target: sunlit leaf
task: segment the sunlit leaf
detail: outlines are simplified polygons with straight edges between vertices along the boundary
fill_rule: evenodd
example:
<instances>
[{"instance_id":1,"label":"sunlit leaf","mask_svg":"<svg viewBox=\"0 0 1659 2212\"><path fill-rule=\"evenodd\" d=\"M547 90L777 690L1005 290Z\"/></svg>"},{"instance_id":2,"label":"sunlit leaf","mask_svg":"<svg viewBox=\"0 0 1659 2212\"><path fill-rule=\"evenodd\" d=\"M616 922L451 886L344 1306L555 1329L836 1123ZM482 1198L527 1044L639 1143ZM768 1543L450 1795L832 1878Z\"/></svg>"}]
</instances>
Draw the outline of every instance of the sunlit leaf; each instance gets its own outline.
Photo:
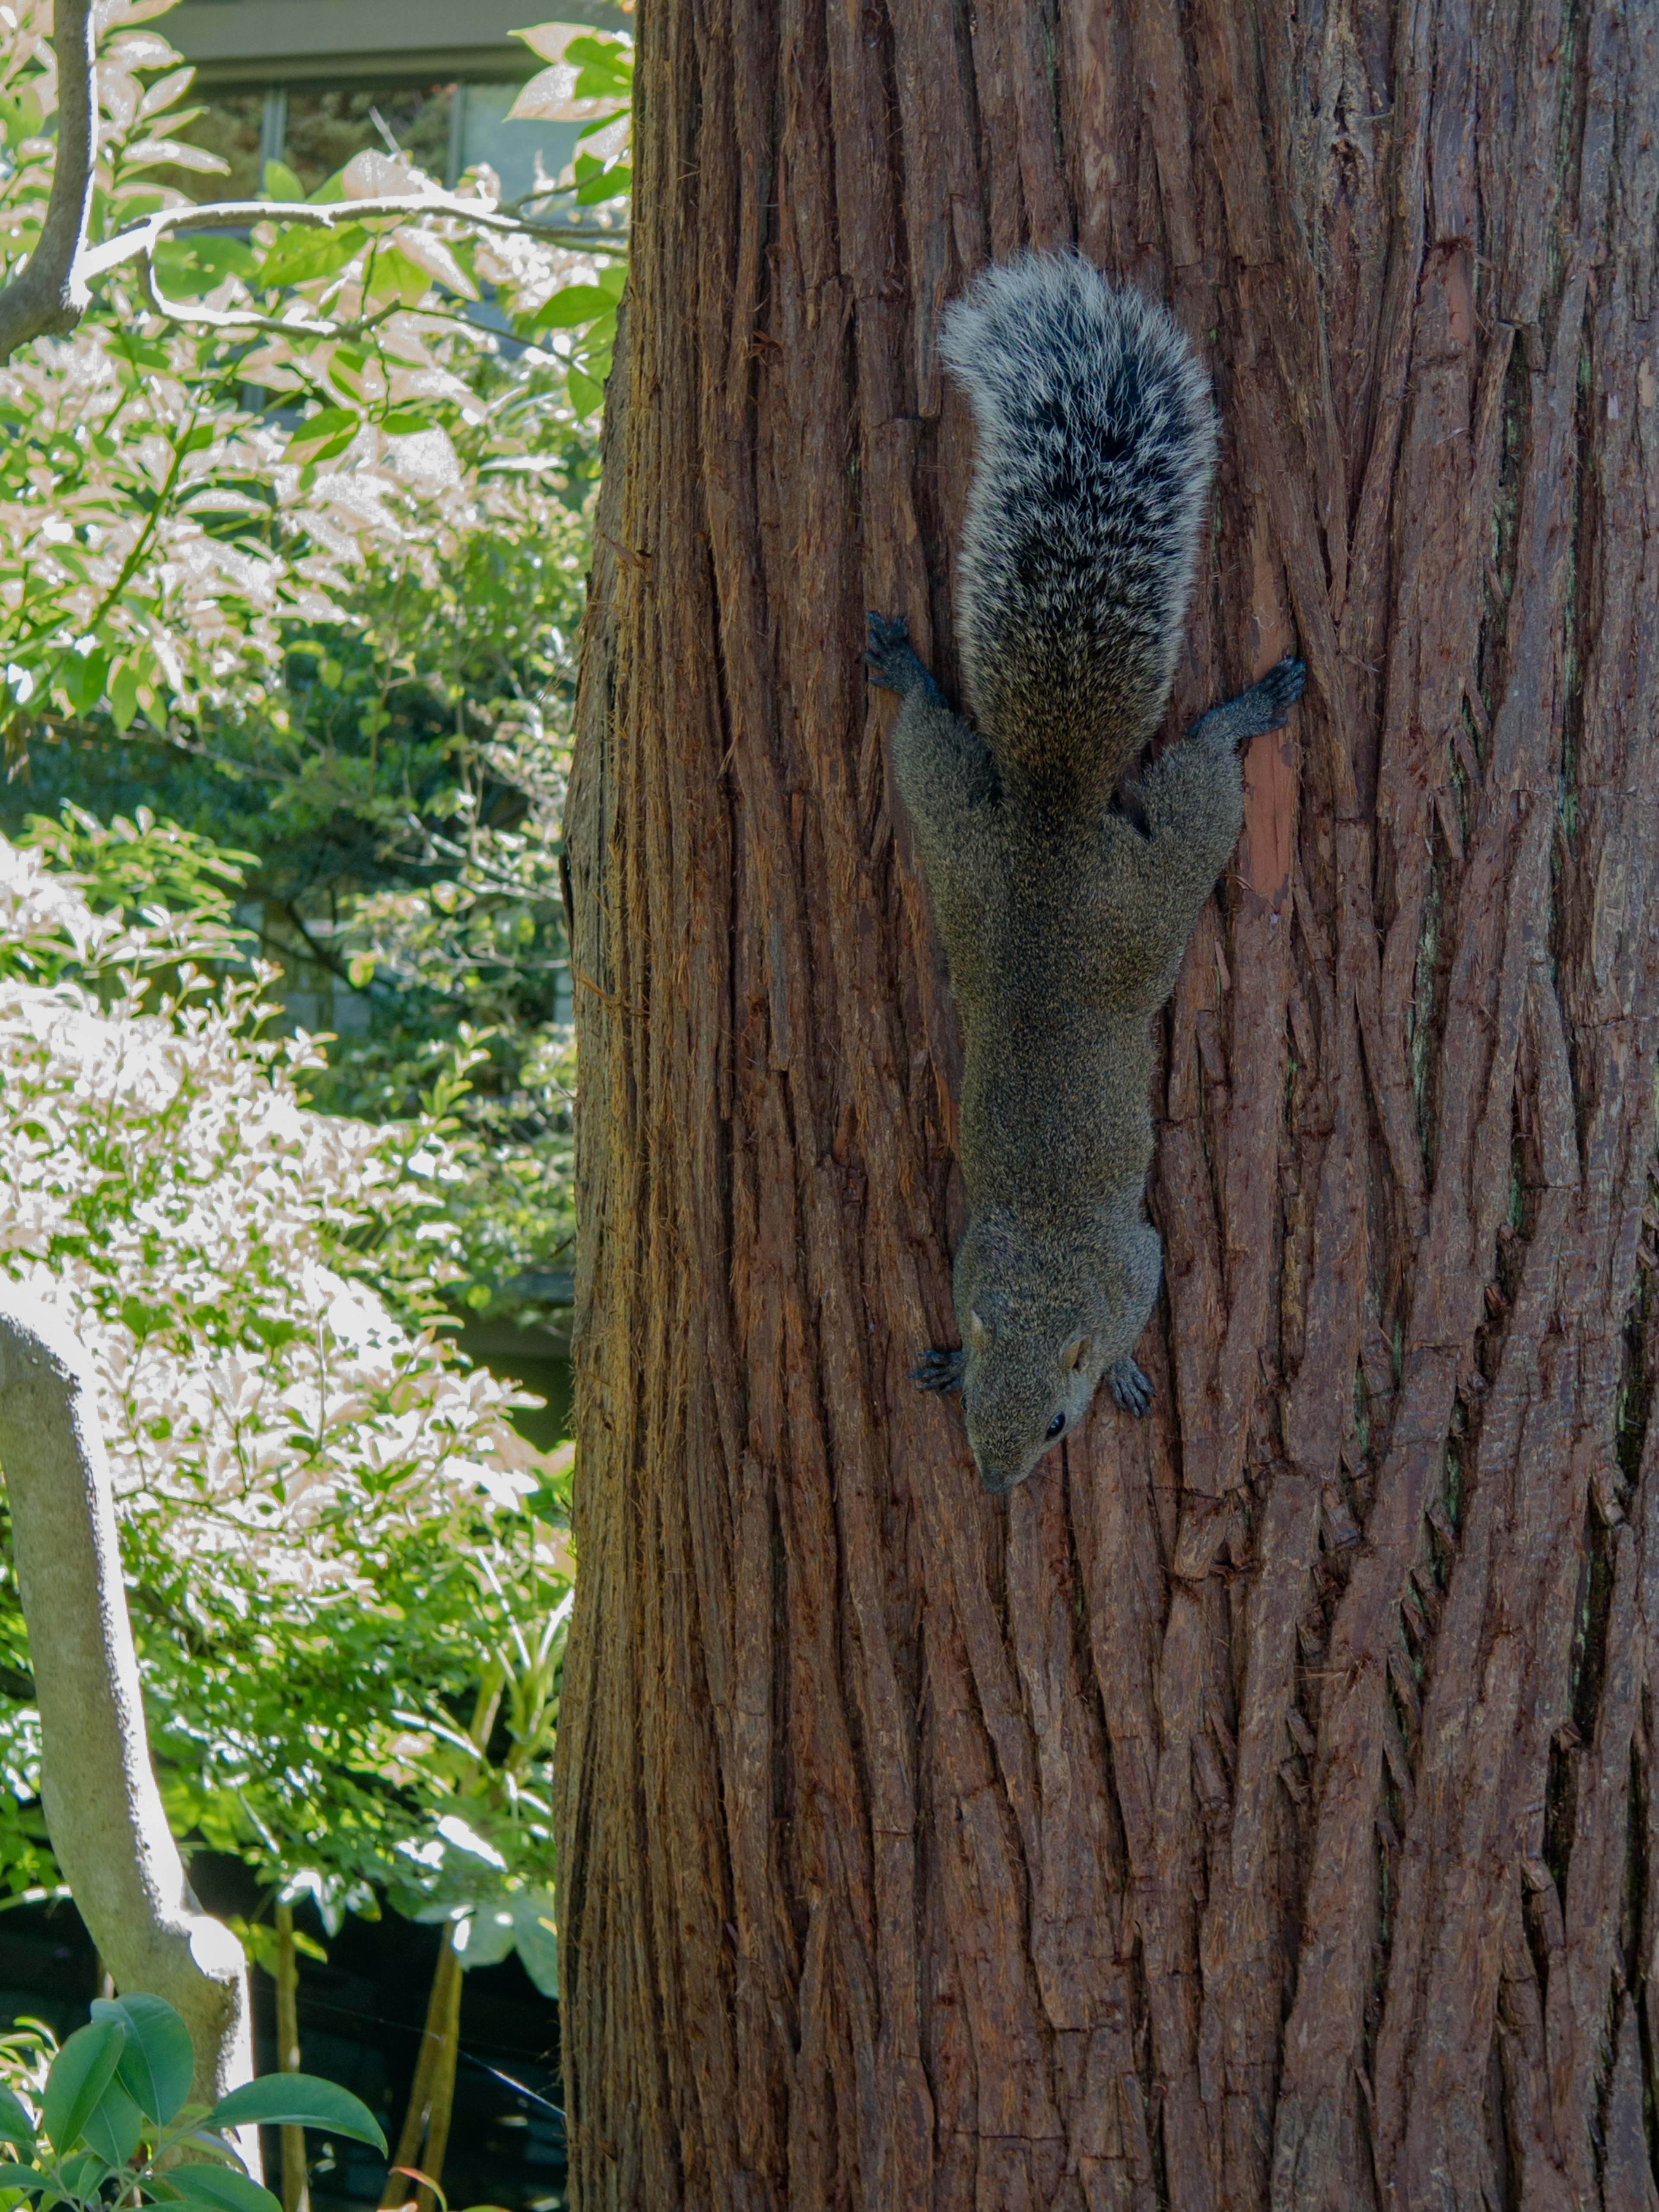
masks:
<instances>
[{"instance_id":1,"label":"sunlit leaf","mask_svg":"<svg viewBox=\"0 0 1659 2212\"><path fill-rule=\"evenodd\" d=\"M268 2124L295 2124L325 2130L370 2144L383 2153L386 2148L384 2135L367 2107L348 2091L328 2081L299 2072L264 2075L222 2097L208 2115L208 2124L226 2130L254 2122Z\"/></svg>"}]
</instances>

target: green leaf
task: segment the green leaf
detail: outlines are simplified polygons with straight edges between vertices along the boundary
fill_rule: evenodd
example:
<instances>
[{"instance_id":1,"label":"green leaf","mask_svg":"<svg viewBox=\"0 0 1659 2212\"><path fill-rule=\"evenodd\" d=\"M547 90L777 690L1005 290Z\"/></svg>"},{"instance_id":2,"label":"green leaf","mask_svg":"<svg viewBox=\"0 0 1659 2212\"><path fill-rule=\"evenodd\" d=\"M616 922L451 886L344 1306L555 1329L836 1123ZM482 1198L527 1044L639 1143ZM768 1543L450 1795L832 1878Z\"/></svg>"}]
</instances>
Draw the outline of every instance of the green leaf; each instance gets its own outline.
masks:
<instances>
[{"instance_id":1,"label":"green leaf","mask_svg":"<svg viewBox=\"0 0 1659 2212\"><path fill-rule=\"evenodd\" d=\"M416 306L432 289L433 280L427 271L416 264L394 246L381 246L367 271L367 291L369 297L376 301L396 298L407 306Z\"/></svg>"},{"instance_id":2,"label":"green leaf","mask_svg":"<svg viewBox=\"0 0 1659 2212\"><path fill-rule=\"evenodd\" d=\"M60 679L72 710L79 714L91 711L104 696L110 665L110 656L100 647L84 656L70 654Z\"/></svg>"},{"instance_id":3,"label":"green leaf","mask_svg":"<svg viewBox=\"0 0 1659 2212\"><path fill-rule=\"evenodd\" d=\"M333 457L349 447L360 425L360 417L351 410L337 407L322 409L301 421L289 440L285 458L319 460Z\"/></svg>"},{"instance_id":4,"label":"green leaf","mask_svg":"<svg viewBox=\"0 0 1659 2212\"><path fill-rule=\"evenodd\" d=\"M122 659L115 664L109 683L109 696L112 716L118 729L124 732L131 726L137 713L140 679L137 671Z\"/></svg>"},{"instance_id":5,"label":"green leaf","mask_svg":"<svg viewBox=\"0 0 1659 2212\"><path fill-rule=\"evenodd\" d=\"M0 2084L0 2140L20 2148L27 2148L33 2145L35 2134L34 2124L21 2100L11 2089Z\"/></svg>"},{"instance_id":6,"label":"green leaf","mask_svg":"<svg viewBox=\"0 0 1659 2212\"><path fill-rule=\"evenodd\" d=\"M603 401L603 387L592 379L574 367L568 373L567 381L572 406L580 416L590 416L598 411Z\"/></svg>"},{"instance_id":7,"label":"green leaf","mask_svg":"<svg viewBox=\"0 0 1659 2212\"><path fill-rule=\"evenodd\" d=\"M119 2170L129 2162L143 2133L143 2114L121 2084L118 2074L106 2084L104 2092L82 2124L82 2136L87 2143L112 2169Z\"/></svg>"},{"instance_id":8,"label":"green leaf","mask_svg":"<svg viewBox=\"0 0 1659 2212\"><path fill-rule=\"evenodd\" d=\"M60 2159L80 2142L86 2121L115 2073L125 2040L125 2028L117 2020L95 2021L70 2036L58 2053L48 2075L42 2105L42 2121L46 2132Z\"/></svg>"},{"instance_id":9,"label":"green leaf","mask_svg":"<svg viewBox=\"0 0 1659 2212\"><path fill-rule=\"evenodd\" d=\"M106 2162L90 2150L82 2150L64 2161L58 2170L63 2186L70 2197L86 2202L95 2200L111 2170ZM42 2198L43 2209L58 2200L50 2193Z\"/></svg>"},{"instance_id":10,"label":"green leaf","mask_svg":"<svg viewBox=\"0 0 1659 2212\"><path fill-rule=\"evenodd\" d=\"M186 2203L208 2208L208 2212L282 2212L276 2197L245 2174L228 2166L190 2165L173 2168L167 2177Z\"/></svg>"},{"instance_id":11,"label":"green leaf","mask_svg":"<svg viewBox=\"0 0 1659 2212\"><path fill-rule=\"evenodd\" d=\"M361 224L347 224L331 228L295 227L280 231L259 267L259 282L269 289L294 285L336 272L366 246L368 234Z\"/></svg>"},{"instance_id":12,"label":"green leaf","mask_svg":"<svg viewBox=\"0 0 1659 2212\"><path fill-rule=\"evenodd\" d=\"M194 2056L189 2033L175 2009L162 1998L145 1993L120 1998L94 2001L92 2019L118 2019L126 2029L127 2041L118 2066L118 2081L143 2113L163 2126L173 2119L187 2099L194 2066Z\"/></svg>"},{"instance_id":13,"label":"green leaf","mask_svg":"<svg viewBox=\"0 0 1659 2212\"><path fill-rule=\"evenodd\" d=\"M207 2124L224 2130L253 2121L271 2124L296 2124L325 2130L371 2144L385 2154L386 2141L371 2113L353 2094L331 2081L301 2073L278 2073L260 2076L222 2098L207 2116Z\"/></svg>"},{"instance_id":14,"label":"green leaf","mask_svg":"<svg viewBox=\"0 0 1659 2212\"><path fill-rule=\"evenodd\" d=\"M580 327L611 311L615 303L610 295L597 284L568 284L556 292L536 312L530 326L534 330Z\"/></svg>"},{"instance_id":15,"label":"green leaf","mask_svg":"<svg viewBox=\"0 0 1659 2212\"><path fill-rule=\"evenodd\" d=\"M265 196L274 200L289 202L303 202L307 196L302 184L294 171L280 160L269 160L264 163L262 176L262 188Z\"/></svg>"},{"instance_id":16,"label":"green leaf","mask_svg":"<svg viewBox=\"0 0 1659 2212\"><path fill-rule=\"evenodd\" d=\"M257 258L242 240L207 234L184 238L174 237L161 239L155 248L154 260L164 292L179 298L196 297L212 289L228 274L252 282L259 269Z\"/></svg>"},{"instance_id":17,"label":"green leaf","mask_svg":"<svg viewBox=\"0 0 1659 2212\"><path fill-rule=\"evenodd\" d=\"M633 182L633 171L628 164L617 164L599 169L579 185L574 195L576 204L584 206L599 204L631 194Z\"/></svg>"},{"instance_id":18,"label":"green leaf","mask_svg":"<svg viewBox=\"0 0 1659 2212\"><path fill-rule=\"evenodd\" d=\"M531 1978L542 1995L556 2000L558 1995L558 1942L554 1899L550 1893L538 1892L515 1894L511 1904L519 1957Z\"/></svg>"},{"instance_id":19,"label":"green leaf","mask_svg":"<svg viewBox=\"0 0 1659 2212\"><path fill-rule=\"evenodd\" d=\"M44 2177L33 2167L15 2163L0 2163L0 2188L40 2189L45 2186Z\"/></svg>"}]
</instances>

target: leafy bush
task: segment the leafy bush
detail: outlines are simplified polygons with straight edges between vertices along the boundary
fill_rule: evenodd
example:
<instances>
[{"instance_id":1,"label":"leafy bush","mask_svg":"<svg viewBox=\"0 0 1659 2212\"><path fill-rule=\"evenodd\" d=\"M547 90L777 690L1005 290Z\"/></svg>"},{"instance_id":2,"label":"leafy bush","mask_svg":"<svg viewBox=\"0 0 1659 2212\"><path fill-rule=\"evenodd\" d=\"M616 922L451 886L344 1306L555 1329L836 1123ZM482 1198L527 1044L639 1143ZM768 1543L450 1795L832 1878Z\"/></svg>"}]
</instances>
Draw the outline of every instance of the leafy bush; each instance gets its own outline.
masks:
<instances>
[{"instance_id":1,"label":"leafy bush","mask_svg":"<svg viewBox=\"0 0 1659 2212\"><path fill-rule=\"evenodd\" d=\"M451 1157L436 1120L374 1126L308 1111L295 1088L315 1048L261 1036L260 973L230 964L240 948L209 884L196 942L228 971L217 982L193 966L178 918L96 912L76 880L0 842L0 1270L76 1329L96 1369L155 1747L171 1816L276 1874L319 1867L339 1893L366 1905L373 1882L409 1911L499 1908L536 1944L552 1863L545 1787L569 1567L550 1526L550 1469L512 1428L513 1390L458 1363L435 1328L440 1279L423 1235ZM10 1772L33 1792L34 1719L21 1706L0 1728ZM507 1710L501 1752L463 1733L489 1683ZM7 1584L9 1648L21 1650L15 1591Z\"/></svg>"},{"instance_id":2,"label":"leafy bush","mask_svg":"<svg viewBox=\"0 0 1659 2212\"><path fill-rule=\"evenodd\" d=\"M386 2139L372 2115L351 2093L325 2079L295 2072L257 2077L207 2107L187 2102L195 2062L190 2036L176 2010L157 1996L136 1994L94 2002L91 2021L54 2052L45 2038L27 2033L0 2040L0 2141L9 2145L14 2157L0 2166L0 2187L10 2205L27 2201L87 2208L149 2203L199 2208L201 2212L280 2212L276 2198L249 2177L230 2136L252 2124L319 2126L386 2152Z\"/></svg>"}]
</instances>

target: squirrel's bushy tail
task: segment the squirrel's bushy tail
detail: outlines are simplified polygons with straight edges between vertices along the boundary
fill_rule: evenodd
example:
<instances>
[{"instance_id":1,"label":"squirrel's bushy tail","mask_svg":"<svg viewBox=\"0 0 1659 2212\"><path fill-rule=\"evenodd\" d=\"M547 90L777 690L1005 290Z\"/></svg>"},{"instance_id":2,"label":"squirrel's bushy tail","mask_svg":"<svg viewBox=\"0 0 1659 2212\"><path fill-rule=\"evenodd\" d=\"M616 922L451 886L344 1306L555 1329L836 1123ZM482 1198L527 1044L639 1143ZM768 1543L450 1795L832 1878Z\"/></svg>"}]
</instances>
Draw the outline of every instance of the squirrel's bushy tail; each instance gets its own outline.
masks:
<instances>
[{"instance_id":1,"label":"squirrel's bushy tail","mask_svg":"<svg viewBox=\"0 0 1659 2212\"><path fill-rule=\"evenodd\" d=\"M1175 667L1212 466L1216 431L1207 380L1171 318L1132 289L1115 288L1077 257L1030 254L986 271L945 313L941 354L971 397L979 439L960 572L957 615L968 697L1003 775L1066 813L1106 802L1117 779L1161 715Z\"/></svg>"}]
</instances>

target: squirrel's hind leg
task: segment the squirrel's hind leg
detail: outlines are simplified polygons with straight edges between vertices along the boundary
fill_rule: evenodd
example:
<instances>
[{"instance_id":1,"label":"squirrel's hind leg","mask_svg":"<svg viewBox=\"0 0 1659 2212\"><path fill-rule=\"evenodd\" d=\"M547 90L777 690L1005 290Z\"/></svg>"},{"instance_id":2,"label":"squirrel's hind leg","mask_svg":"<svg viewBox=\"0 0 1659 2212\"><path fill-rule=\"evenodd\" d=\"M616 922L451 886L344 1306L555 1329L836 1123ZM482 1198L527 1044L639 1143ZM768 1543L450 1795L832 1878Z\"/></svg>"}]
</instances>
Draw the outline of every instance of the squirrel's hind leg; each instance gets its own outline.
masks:
<instances>
[{"instance_id":1,"label":"squirrel's hind leg","mask_svg":"<svg viewBox=\"0 0 1659 2212\"><path fill-rule=\"evenodd\" d=\"M959 1348L955 1350L930 1350L923 1353L920 1364L911 1373L911 1379L924 1389L950 1393L960 1390L963 1385L965 1352Z\"/></svg>"}]
</instances>

